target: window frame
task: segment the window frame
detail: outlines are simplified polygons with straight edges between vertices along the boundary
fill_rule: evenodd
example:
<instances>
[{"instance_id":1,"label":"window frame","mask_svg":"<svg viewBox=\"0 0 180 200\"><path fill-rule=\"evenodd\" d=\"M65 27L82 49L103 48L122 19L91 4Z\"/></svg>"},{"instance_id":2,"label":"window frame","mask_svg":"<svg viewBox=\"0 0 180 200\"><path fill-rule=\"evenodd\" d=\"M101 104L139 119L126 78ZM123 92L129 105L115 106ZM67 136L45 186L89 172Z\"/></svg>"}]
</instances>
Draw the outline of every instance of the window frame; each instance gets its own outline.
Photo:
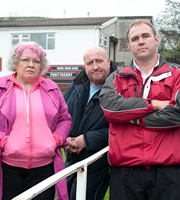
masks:
<instances>
[{"instance_id":1,"label":"window frame","mask_svg":"<svg viewBox=\"0 0 180 200\"><path fill-rule=\"evenodd\" d=\"M100 33L99 42L100 46L103 46L104 40L104 34L102 33Z\"/></svg>"},{"instance_id":2,"label":"window frame","mask_svg":"<svg viewBox=\"0 0 180 200\"><path fill-rule=\"evenodd\" d=\"M26 42L25 39L26 41L26 37L23 36L28 36L27 38L27 42L30 42L31 40L31 34L45 34L45 49L43 50L55 50L55 32L32 32L28 33L12 33L11 36L11 44L14 45L15 45L20 42ZM51 40L54 39L54 47L49 49L48 48L49 41L47 40ZM15 42L15 43L12 41L17 40L19 41L17 42ZM15 36L17 35L17 37L13 37Z\"/></svg>"},{"instance_id":3,"label":"window frame","mask_svg":"<svg viewBox=\"0 0 180 200\"><path fill-rule=\"evenodd\" d=\"M107 49L108 45L108 36L106 35L104 35L104 42L103 43L104 47L106 47Z\"/></svg>"}]
</instances>

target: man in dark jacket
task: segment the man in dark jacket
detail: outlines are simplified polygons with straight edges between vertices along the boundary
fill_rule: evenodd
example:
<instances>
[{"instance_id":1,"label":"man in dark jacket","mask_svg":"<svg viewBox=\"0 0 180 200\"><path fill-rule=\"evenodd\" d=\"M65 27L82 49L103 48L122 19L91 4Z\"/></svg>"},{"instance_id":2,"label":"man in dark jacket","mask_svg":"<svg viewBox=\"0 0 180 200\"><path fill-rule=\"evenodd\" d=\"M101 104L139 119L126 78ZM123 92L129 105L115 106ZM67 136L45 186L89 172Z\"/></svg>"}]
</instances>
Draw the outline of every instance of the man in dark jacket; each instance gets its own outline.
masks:
<instances>
[{"instance_id":1,"label":"man in dark jacket","mask_svg":"<svg viewBox=\"0 0 180 200\"><path fill-rule=\"evenodd\" d=\"M70 144L66 149L66 161L65 165L67 167L92 155L108 145L108 137L109 125L105 118L99 102L99 98L98 98L101 88L109 74L117 68L114 63L110 61L104 49L99 47L94 47L89 49L88 49L83 58L85 67L73 81L64 96L66 102L68 106L68 110L72 118L72 126L71 130L69 134L68 140ZM87 180L87 185L86 200L103 200L105 194L109 184L109 166L106 154L104 156L89 166L88 165ZM75 173L67 178L69 197L70 200L76 200L76 184L77 178Z\"/></svg>"}]
</instances>

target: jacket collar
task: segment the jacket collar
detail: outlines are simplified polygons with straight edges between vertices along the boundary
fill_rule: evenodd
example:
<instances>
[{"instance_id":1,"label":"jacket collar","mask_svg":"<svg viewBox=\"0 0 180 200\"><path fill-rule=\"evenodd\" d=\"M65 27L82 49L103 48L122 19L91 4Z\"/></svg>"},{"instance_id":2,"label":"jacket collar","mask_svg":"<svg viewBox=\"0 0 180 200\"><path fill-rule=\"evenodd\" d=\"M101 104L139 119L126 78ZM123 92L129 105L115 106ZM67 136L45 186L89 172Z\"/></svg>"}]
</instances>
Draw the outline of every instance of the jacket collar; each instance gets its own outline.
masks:
<instances>
[{"instance_id":1,"label":"jacket collar","mask_svg":"<svg viewBox=\"0 0 180 200\"><path fill-rule=\"evenodd\" d=\"M163 66L166 62L166 60L160 53L159 55L159 64L156 68L156 70ZM132 59L130 66L130 68L134 69L132 68L134 68L134 63Z\"/></svg>"},{"instance_id":2,"label":"jacket collar","mask_svg":"<svg viewBox=\"0 0 180 200\"><path fill-rule=\"evenodd\" d=\"M41 85L48 91L52 89L56 89L58 87L52 80L46 79L40 76L39 75L38 80L39 84ZM8 89L12 82L14 82L13 79L14 74L9 75L5 76L4 76L0 78L0 87L3 88Z\"/></svg>"},{"instance_id":3,"label":"jacket collar","mask_svg":"<svg viewBox=\"0 0 180 200\"><path fill-rule=\"evenodd\" d=\"M158 75L162 73L170 71L170 68L169 68L167 63L165 59L162 55L160 55L159 60L159 64L155 69L153 73L153 75ZM120 72L119 70L119 73L124 73L122 74L126 75L130 73L135 74L137 77L137 73L134 69L133 63L133 59L129 67L127 67L123 68ZM162 67L163 65L163 69Z\"/></svg>"},{"instance_id":4,"label":"jacket collar","mask_svg":"<svg viewBox=\"0 0 180 200\"><path fill-rule=\"evenodd\" d=\"M8 76L4 76L0 78L0 87L3 88L8 89L10 85L12 82L12 81L8 79Z\"/></svg>"}]
</instances>

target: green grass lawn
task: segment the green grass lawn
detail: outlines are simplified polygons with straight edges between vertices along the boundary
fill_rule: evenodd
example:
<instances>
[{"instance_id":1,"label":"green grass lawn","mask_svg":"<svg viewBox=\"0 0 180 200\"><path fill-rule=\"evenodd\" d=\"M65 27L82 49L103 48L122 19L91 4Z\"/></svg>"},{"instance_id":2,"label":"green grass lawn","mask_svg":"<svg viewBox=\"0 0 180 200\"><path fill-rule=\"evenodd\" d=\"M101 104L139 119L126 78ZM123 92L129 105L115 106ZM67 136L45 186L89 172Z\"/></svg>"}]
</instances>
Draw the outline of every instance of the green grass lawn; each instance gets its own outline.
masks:
<instances>
[{"instance_id":1,"label":"green grass lawn","mask_svg":"<svg viewBox=\"0 0 180 200\"><path fill-rule=\"evenodd\" d=\"M104 200L109 200L109 187L104 198Z\"/></svg>"}]
</instances>

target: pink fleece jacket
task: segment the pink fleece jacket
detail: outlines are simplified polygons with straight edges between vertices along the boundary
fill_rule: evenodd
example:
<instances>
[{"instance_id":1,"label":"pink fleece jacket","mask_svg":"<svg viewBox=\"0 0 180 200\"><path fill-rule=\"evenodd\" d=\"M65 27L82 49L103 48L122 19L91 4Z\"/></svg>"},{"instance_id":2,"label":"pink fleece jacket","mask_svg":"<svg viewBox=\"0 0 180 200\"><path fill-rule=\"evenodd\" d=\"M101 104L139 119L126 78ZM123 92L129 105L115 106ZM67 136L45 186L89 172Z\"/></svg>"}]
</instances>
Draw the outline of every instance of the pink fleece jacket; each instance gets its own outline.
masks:
<instances>
[{"instance_id":1,"label":"pink fleece jacket","mask_svg":"<svg viewBox=\"0 0 180 200\"><path fill-rule=\"evenodd\" d=\"M55 151L54 162L54 169L55 173L61 171L64 167L63 159L61 151L59 147L66 145L66 138L71 128L71 124L72 124L70 115L69 115L67 106L61 93L56 83L48 79L45 79L41 77L38 77L39 81L39 86L43 107L45 116L48 126L52 133L54 138L61 136L62 142L58 139L56 142L58 146ZM5 140L1 143L4 148L6 144L6 140L9 136L12 131L12 128L16 118L16 98L14 84L15 86L14 80L15 74L4 77L0 77L0 108L0 139ZM67 187L66 182L66 178L56 183L56 191L58 200L68 200ZM1 160L1 156L0 158L0 200L2 197L2 175ZM0 147L0 153L4 152ZM63 144L59 146L58 144ZM17 140L13 141L16 142ZM43 142L43 136L42 139Z\"/></svg>"},{"instance_id":2,"label":"pink fleece jacket","mask_svg":"<svg viewBox=\"0 0 180 200\"><path fill-rule=\"evenodd\" d=\"M57 146L57 144L62 142L61 136L56 133L56 142L51 131L48 126L44 113L40 92L39 88L39 84L38 79L27 93L24 88L15 80L16 86L15 84L16 108L16 118L9 136L6 140L6 144L3 144L2 161L10 165L18 167L27 168L31 168L43 166L53 162L53 158L55 154L55 150Z\"/></svg>"}]
</instances>

